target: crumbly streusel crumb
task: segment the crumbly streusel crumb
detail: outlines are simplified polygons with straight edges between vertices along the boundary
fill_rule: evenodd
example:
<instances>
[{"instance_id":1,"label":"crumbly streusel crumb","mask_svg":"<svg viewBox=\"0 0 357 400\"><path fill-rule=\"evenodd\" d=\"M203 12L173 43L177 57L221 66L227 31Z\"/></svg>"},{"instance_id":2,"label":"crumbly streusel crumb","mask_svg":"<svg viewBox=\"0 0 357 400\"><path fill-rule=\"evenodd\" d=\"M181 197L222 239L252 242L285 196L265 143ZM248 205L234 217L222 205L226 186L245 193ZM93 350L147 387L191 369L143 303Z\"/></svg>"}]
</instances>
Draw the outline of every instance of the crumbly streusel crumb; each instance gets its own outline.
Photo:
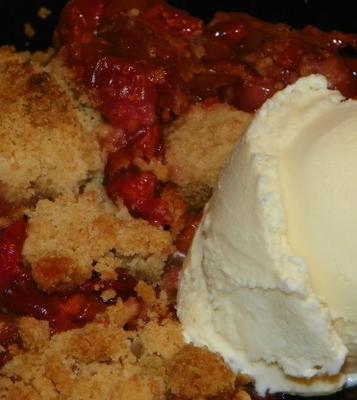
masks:
<instances>
[{"instance_id":1,"label":"crumbly streusel crumb","mask_svg":"<svg viewBox=\"0 0 357 400\"><path fill-rule=\"evenodd\" d=\"M201 208L209 197L213 188L217 181L220 172L238 140L249 124L252 118L251 114L236 109L226 104L219 103L210 105L200 104L192 106L187 112L179 117L165 132L166 139L165 150L166 163L170 170L170 179L179 185L184 196L194 208Z\"/></svg>"},{"instance_id":2,"label":"crumbly streusel crumb","mask_svg":"<svg viewBox=\"0 0 357 400\"><path fill-rule=\"evenodd\" d=\"M30 62L26 57L22 57L14 53L8 48L0 48L0 181L6 189L4 193L8 201L19 202L37 197L46 197L69 192L78 193L81 184L93 176L102 174L103 164L101 152L95 136L91 134L90 130L79 121L73 110L69 97L49 74L38 64Z\"/></svg>"},{"instance_id":3,"label":"crumbly streusel crumb","mask_svg":"<svg viewBox=\"0 0 357 400\"><path fill-rule=\"evenodd\" d=\"M16 356L3 368L0 378L0 398L11 400L18 398L31 400L40 399L67 400L87 399L119 399L134 400L165 399L168 392L167 383L167 368L172 358L183 344L179 323L171 320L160 323L152 323L147 327L130 332L122 328L132 316L130 303L119 303L115 306L109 307L108 312L102 315L95 321L80 329L76 329L55 335L41 344L41 349L36 349L37 338L33 337L34 344L29 344L25 352ZM28 318L21 323L27 326L22 331L26 337L30 339L29 330L31 323L37 329L39 322L33 319ZM140 343L142 350L140 355L137 351L138 345L133 347L134 342ZM150 337L156 334L157 338L154 344ZM169 337L170 347L166 346ZM113 313L118 315L113 319Z\"/></svg>"},{"instance_id":4,"label":"crumbly streusel crumb","mask_svg":"<svg viewBox=\"0 0 357 400\"><path fill-rule=\"evenodd\" d=\"M172 251L171 235L167 232L153 226L143 220L130 218L126 219L120 219L115 207L111 204L102 191L89 191L79 196L69 195L52 200L40 200L34 210L28 212L29 219L26 239L23 250L24 260L31 265L33 277L41 288L47 291L73 287L82 283L89 278L94 270L110 276L110 272L114 272L117 267L126 268L135 275L143 277L151 282L158 279L162 271L165 260ZM96 269L97 263L101 267Z\"/></svg>"},{"instance_id":5,"label":"crumbly streusel crumb","mask_svg":"<svg viewBox=\"0 0 357 400\"><path fill-rule=\"evenodd\" d=\"M225 391L232 391L234 387L235 377L234 373L224 363L220 356L213 354L202 348L198 348L190 345L185 345L176 355L173 359L170 371L169 384L172 392L176 395L186 398L194 398L198 396L215 396Z\"/></svg>"}]
</instances>

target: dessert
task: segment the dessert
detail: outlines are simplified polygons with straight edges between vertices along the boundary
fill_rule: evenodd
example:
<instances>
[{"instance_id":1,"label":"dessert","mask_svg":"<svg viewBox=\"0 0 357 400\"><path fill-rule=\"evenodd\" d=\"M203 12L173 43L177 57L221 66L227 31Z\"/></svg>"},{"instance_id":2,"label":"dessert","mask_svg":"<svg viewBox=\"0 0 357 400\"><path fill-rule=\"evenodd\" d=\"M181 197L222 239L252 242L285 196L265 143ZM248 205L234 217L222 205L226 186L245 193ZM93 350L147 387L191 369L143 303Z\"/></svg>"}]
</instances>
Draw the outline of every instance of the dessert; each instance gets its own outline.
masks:
<instances>
[{"instance_id":1,"label":"dessert","mask_svg":"<svg viewBox=\"0 0 357 400\"><path fill-rule=\"evenodd\" d=\"M178 297L178 313L187 339L221 354L232 367L254 377L259 392L292 392L304 394L328 393L340 389L346 379L341 370L348 350L354 358L357 313L353 299L356 285L354 270L354 203L356 199L351 183L354 172L357 102L345 99L338 91L329 90L326 78L316 75L311 75L298 81L275 95L262 106L233 155L222 175L217 189L209 203L185 264Z\"/></svg>"},{"instance_id":2,"label":"dessert","mask_svg":"<svg viewBox=\"0 0 357 400\"><path fill-rule=\"evenodd\" d=\"M354 59L339 54L343 48L356 48L356 36L336 32L326 33L310 27L299 32L281 24L269 24L240 13L220 13L208 24L160 1L71 0L64 9L54 36L55 49L45 54L18 53L6 46L0 50L0 195L0 364L0 397L4 399L143 399L244 400L256 397L252 378L232 372L220 355L185 343L175 309L177 284L182 261L201 217L202 208L231 152L257 110L272 95L300 77L320 72L347 97L355 97L357 91Z\"/></svg>"}]
</instances>

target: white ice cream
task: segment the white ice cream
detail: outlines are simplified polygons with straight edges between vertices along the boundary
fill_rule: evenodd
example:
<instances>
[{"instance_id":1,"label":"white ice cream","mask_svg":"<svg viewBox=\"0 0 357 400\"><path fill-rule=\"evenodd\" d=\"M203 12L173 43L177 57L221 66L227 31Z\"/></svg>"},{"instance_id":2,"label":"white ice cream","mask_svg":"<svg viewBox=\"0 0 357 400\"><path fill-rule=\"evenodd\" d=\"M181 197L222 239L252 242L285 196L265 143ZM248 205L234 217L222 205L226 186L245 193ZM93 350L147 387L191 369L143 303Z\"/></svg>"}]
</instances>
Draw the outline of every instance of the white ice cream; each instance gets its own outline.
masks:
<instances>
[{"instance_id":1,"label":"white ice cream","mask_svg":"<svg viewBox=\"0 0 357 400\"><path fill-rule=\"evenodd\" d=\"M258 393L283 391L304 394L330 393L341 388L345 380L343 367L348 350L351 360L357 353L357 192L357 101L344 99L340 92L329 90L326 78L312 74L279 92L264 104L255 117L244 138L235 150L205 211L204 217L184 266L178 297L178 314L187 340L220 353L234 369L250 375L256 379Z\"/></svg>"}]
</instances>

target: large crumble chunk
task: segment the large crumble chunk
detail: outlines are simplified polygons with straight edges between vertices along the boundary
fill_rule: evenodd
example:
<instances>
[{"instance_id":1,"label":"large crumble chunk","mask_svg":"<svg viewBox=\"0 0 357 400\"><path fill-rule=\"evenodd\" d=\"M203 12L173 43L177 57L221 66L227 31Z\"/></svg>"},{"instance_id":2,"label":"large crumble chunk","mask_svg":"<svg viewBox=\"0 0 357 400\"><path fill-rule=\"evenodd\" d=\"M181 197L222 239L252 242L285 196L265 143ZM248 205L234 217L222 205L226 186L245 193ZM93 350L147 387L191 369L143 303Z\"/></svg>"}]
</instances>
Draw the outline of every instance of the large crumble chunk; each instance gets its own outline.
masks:
<instances>
[{"instance_id":1,"label":"large crumble chunk","mask_svg":"<svg viewBox=\"0 0 357 400\"><path fill-rule=\"evenodd\" d=\"M79 121L72 105L72 100L48 73L39 64L33 63L25 57L18 56L8 48L0 48L0 183L5 196L9 201L18 202L29 200L33 198L53 196L69 192L78 193L81 185L94 175L102 173L103 163L101 152L95 136L91 132L93 124L86 125Z\"/></svg>"},{"instance_id":2,"label":"large crumble chunk","mask_svg":"<svg viewBox=\"0 0 357 400\"><path fill-rule=\"evenodd\" d=\"M127 268L135 275L144 278L149 281L154 281L158 279L162 271L165 260L172 251L172 241L170 233L155 227L143 220L131 218L125 209L121 210L112 205L103 192L90 190L79 196L69 195L58 198L54 200L43 199L38 202L34 210L28 212L29 217L27 235L23 251L25 261L31 265L33 277L42 289L47 291L77 286L89 278L94 270L102 274L102 279L113 278L115 269L119 267Z\"/></svg>"},{"instance_id":3,"label":"large crumble chunk","mask_svg":"<svg viewBox=\"0 0 357 400\"><path fill-rule=\"evenodd\" d=\"M173 359L170 374L170 386L173 393L186 398L194 398L201 395L206 396L215 396L226 391L232 391L235 381L235 375L224 363L220 356L209 352L203 348L195 347L187 344Z\"/></svg>"},{"instance_id":4,"label":"large crumble chunk","mask_svg":"<svg viewBox=\"0 0 357 400\"><path fill-rule=\"evenodd\" d=\"M184 114L177 119L167 130L165 134L166 138L165 151L166 162L169 168L171 180L178 184L188 202L195 208L201 208L211 195L212 190L216 183L220 172L238 140L247 127L252 118L251 114L236 109L226 104L218 103L210 105L200 104L194 105Z\"/></svg>"}]
</instances>

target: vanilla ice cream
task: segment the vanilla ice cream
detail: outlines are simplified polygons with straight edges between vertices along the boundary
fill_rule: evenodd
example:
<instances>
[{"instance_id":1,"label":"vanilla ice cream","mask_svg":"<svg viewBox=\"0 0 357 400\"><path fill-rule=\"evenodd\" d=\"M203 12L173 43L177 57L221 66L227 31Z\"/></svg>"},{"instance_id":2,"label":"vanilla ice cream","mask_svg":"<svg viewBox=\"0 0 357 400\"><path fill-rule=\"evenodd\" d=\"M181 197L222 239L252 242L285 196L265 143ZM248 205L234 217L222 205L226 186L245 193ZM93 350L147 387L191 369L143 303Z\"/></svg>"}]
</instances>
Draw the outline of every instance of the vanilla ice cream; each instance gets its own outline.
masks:
<instances>
[{"instance_id":1,"label":"vanilla ice cream","mask_svg":"<svg viewBox=\"0 0 357 400\"><path fill-rule=\"evenodd\" d=\"M205 211L203 220L196 234L184 267L178 295L178 313L187 340L221 354L233 369L251 375L256 381L256 388L259 393L282 391L303 394L316 394L329 393L339 390L345 382L346 354L351 361L357 353L357 226L357 101L345 99L338 91L330 90L324 76L311 75L275 94L258 112L243 139L236 148Z\"/></svg>"}]
</instances>

